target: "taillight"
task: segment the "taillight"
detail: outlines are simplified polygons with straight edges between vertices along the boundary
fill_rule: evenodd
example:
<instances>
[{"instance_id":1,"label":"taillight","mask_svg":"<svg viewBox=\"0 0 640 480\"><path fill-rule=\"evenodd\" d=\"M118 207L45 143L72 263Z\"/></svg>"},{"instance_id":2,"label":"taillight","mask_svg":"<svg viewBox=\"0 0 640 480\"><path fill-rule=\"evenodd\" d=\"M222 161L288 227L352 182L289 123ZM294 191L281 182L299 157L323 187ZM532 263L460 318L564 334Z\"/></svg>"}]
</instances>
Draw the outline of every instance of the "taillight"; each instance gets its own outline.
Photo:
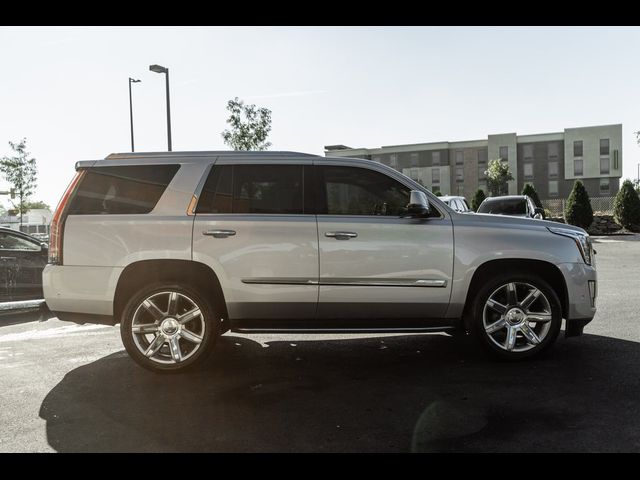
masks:
<instances>
[{"instance_id":1,"label":"taillight","mask_svg":"<svg viewBox=\"0 0 640 480\"><path fill-rule=\"evenodd\" d=\"M62 265L63 259L63 254L62 250L63 242L64 225L66 219L69 201L80 181L84 175L85 170L78 171L67 188L58 205L52 219L50 227L49 254L48 263L56 265Z\"/></svg>"}]
</instances>

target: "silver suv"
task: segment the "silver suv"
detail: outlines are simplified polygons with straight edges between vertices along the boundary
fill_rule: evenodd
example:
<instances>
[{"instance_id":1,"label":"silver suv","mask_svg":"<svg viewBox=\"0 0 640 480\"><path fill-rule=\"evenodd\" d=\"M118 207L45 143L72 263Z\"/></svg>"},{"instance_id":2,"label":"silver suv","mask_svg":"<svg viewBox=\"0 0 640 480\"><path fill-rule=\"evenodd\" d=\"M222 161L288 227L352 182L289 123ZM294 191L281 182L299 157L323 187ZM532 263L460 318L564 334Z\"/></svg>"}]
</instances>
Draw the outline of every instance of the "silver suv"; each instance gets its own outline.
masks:
<instances>
[{"instance_id":1,"label":"silver suv","mask_svg":"<svg viewBox=\"0 0 640 480\"><path fill-rule=\"evenodd\" d=\"M176 152L111 154L104 160L77 162L75 176L61 200L51 226L49 261L42 276L47 305L61 320L120 324L123 343L134 361L154 371L180 371L203 360L223 332L470 332L491 353L510 360L536 355L554 343L564 317L566 336L579 335L595 313L596 273L590 237L580 228L539 220L489 215L457 214L417 182L384 165L367 160L323 157L289 152Z\"/></svg>"}]
</instances>

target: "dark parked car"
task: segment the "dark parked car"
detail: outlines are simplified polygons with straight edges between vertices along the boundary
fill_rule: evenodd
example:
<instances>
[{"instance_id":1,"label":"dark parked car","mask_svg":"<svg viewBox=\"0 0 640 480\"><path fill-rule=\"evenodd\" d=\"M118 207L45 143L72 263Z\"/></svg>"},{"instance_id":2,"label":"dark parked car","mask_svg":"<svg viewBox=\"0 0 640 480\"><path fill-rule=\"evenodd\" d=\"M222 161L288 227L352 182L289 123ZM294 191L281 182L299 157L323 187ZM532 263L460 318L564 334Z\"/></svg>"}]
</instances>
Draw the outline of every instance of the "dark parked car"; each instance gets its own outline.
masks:
<instances>
[{"instance_id":1,"label":"dark parked car","mask_svg":"<svg viewBox=\"0 0 640 480\"><path fill-rule=\"evenodd\" d=\"M42 283L42 272L47 262L48 252L47 244L42 242L35 238L21 232L7 228L0 228L0 302L17 301L43 298Z\"/></svg>"},{"instance_id":2,"label":"dark parked car","mask_svg":"<svg viewBox=\"0 0 640 480\"><path fill-rule=\"evenodd\" d=\"M529 218L544 219L544 209L537 207L529 196L525 195L508 196L490 197L485 199L478 208L477 213L494 214Z\"/></svg>"}]
</instances>

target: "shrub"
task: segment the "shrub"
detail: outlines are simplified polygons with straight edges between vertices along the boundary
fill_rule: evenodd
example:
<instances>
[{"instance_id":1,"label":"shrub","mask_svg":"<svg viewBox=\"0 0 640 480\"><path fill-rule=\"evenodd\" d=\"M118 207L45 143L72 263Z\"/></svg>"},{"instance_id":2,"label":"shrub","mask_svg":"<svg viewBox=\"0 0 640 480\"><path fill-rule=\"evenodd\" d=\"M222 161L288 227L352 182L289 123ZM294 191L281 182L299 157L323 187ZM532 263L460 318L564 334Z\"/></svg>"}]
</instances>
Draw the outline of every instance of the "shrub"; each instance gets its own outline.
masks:
<instances>
[{"instance_id":1,"label":"shrub","mask_svg":"<svg viewBox=\"0 0 640 480\"><path fill-rule=\"evenodd\" d=\"M625 180L621 188L617 194L614 201L614 220L619 224L627 229L636 228L640 225L640 198L636 192L632 183L630 180Z\"/></svg>"},{"instance_id":2,"label":"shrub","mask_svg":"<svg viewBox=\"0 0 640 480\"><path fill-rule=\"evenodd\" d=\"M526 183L523 188L522 193L522 195L526 195L529 196L537 207L543 208L543 206L539 198L537 191L536 191L534 186L530 183Z\"/></svg>"},{"instance_id":3,"label":"shrub","mask_svg":"<svg viewBox=\"0 0 640 480\"><path fill-rule=\"evenodd\" d=\"M475 193L472 199L471 206L471 208L474 212L477 211L480 205L484 200L487 197L482 189L478 189Z\"/></svg>"},{"instance_id":4,"label":"shrub","mask_svg":"<svg viewBox=\"0 0 640 480\"><path fill-rule=\"evenodd\" d=\"M576 180L573 187L566 204L564 212L564 216L567 223L586 229L590 226L593 220L593 213L588 194L583 184L580 180Z\"/></svg>"}]
</instances>

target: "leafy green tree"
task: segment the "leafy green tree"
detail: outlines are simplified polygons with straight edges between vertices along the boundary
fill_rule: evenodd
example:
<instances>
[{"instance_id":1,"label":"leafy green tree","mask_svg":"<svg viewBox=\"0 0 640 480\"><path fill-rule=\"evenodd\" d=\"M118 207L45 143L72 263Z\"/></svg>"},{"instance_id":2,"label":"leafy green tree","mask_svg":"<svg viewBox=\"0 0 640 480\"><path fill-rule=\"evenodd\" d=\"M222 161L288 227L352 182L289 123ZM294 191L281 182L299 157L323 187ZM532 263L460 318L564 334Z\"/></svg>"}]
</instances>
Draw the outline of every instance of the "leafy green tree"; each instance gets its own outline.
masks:
<instances>
[{"instance_id":1,"label":"leafy green tree","mask_svg":"<svg viewBox=\"0 0 640 480\"><path fill-rule=\"evenodd\" d=\"M489 161L488 165L488 169L484 172L486 177L487 187L491 195L493 196L508 195L508 181L514 180L514 179L509 169L508 163L498 159Z\"/></svg>"},{"instance_id":2,"label":"leafy green tree","mask_svg":"<svg viewBox=\"0 0 640 480\"><path fill-rule=\"evenodd\" d=\"M567 223L578 226L585 229L589 227L593 220L593 213L588 193L580 180L576 180L573 187L566 204L564 212L564 216Z\"/></svg>"},{"instance_id":3,"label":"leafy green tree","mask_svg":"<svg viewBox=\"0 0 640 480\"><path fill-rule=\"evenodd\" d=\"M229 101L227 105L230 115L227 121L231 128L222 132L222 136L225 143L235 150L256 150L260 151L265 150L272 144L266 140L271 130L271 110L264 108L258 108L253 104L247 105L237 97L234 99Z\"/></svg>"},{"instance_id":4,"label":"leafy green tree","mask_svg":"<svg viewBox=\"0 0 640 480\"><path fill-rule=\"evenodd\" d=\"M29 211L29 210L40 209L44 209L51 210L51 208L49 205L42 201L36 201L32 202L30 201L26 201L24 205L24 211L25 213Z\"/></svg>"},{"instance_id":5,"label":"leafy green tree","mask_svg":"<svg viewBox=\"0 0 640 480\"><path fill-rule=\"evenodd\" d=\"M522 193L522 195L526 195L529 196L537 207L543 208L543 206L541 202L537 192L534 186L530 183L526 183L523 188Z\"/></svg>"},{"instance_id":6,"label":"leafy green tree","mask_svg":"<svg viewBox=\"0 0 640 480\"><path fill-rule=\"evenodd\" d=\"M640 224L640 199L630 180L625 180L615 198L614 203L614 220L619 224L628 229L637 228Z\"/></svg>"},{"instance_id":7,"label":"leafy green tree","mask_svg":"<svg viewBox=\"0 0 640 480\"><path fill-rule=\"evenodd\" d=\"M482 189L478 189L475 193L472 199L471 206L472 211L477 211L480 205L484 200L487 197Z\"/></svg>"},{"instance_id":8,"label":"leafy green tree","mask_svg":"<svg viewBox=\"0 0 640 480\"><path fill-rule=\"evenodd\" d=\"M20 212L20 225L22 225L23 214L25 211L25 200L34 193L37 179L36 158L29 158L30 154L26 149L26 138L23 138L21 142L15 143L10 141L8 142L13 152L13 156L5 156L0 159L0 171L8 182L14 186L19 201L17 204L11 200L12 205Z\"/></svg>"}]
</instances>

